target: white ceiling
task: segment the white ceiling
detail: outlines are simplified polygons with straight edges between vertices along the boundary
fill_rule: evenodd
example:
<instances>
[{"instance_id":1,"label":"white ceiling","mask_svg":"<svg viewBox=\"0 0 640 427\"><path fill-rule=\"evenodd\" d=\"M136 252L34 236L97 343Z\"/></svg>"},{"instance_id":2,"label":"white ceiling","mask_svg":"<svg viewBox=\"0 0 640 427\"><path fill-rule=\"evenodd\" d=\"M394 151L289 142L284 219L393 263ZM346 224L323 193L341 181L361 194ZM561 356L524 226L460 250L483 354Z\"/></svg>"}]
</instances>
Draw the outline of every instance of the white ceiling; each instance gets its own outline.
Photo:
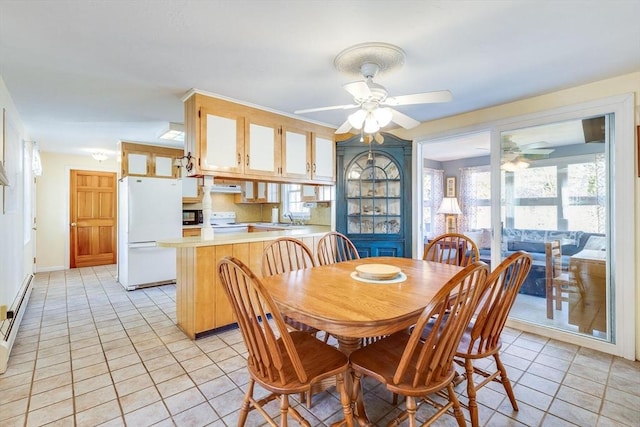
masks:
<instances>
[{"instance_id":1,"label":"white ceiling","mask_svg":"<svg viewBox=\"0 0 640 427\"><path fill-rule=\"evenodd\" d=\"M640 70L640 0L402 1L297 1L237 0L233 1L159 0L103 1L67 0L36 1L0 0L0 73L16 105L30 139L37 141L43 151L80 153L103 149L115 153L119 139L158 143L157 134L171 122L183 122L182 95L194 88L290 114L299 109L352 103L342 85L359 78L339 73L332 67L335 55L349 46L365 42L385 42L399 46L408 54L403 68L374 79L387 88L390 96L449 89L455 98L451 103L396 107L400 111L422 122L528 97ZM312 113L303 117L338 128L348 113L340 110Z\"/></svg>"}]
</instances>

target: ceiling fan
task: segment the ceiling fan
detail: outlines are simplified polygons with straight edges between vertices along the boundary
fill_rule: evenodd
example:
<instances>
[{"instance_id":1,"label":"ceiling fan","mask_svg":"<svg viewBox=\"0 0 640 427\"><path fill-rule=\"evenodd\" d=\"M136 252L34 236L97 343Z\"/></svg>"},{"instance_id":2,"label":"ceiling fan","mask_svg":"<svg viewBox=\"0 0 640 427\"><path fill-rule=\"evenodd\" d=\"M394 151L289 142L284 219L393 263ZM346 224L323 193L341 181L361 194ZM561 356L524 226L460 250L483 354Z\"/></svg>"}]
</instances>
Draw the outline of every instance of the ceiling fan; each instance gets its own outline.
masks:
<instances>
[{"instance_id":1,"label":"ceiling fan","mask_svg":"<svg viewBox=\"0 0 640 427\"><path fill-rule=\"evenodd\" d=\"M553 148L549 148L549 143L545 141L541 141L520 145L507 137L502 139L502 157L506 160L510 160L516 157L525 158L531 160L537 160L546 158L555 151Z\"/></svg>"},{"instance_id":2,"label":"ceiling fan","mask_svg":"<svg viewBox=\"0 0 640 427\"><path fill-rule=\"evenodd\" d=\"M538 160L546 158L555 150L551 148L544 148L549 146L549 142L543 141L520 145L509 138L511 137L507 137L502 139L502 163L501 167L503 170L512 171L528 168L530 160Z\"/></svg>"},{"instance_id":3,"label":"ceiling fan","mask_svg":"<svg viewBox=\"0 0 640 427\"><path fill-rule=\"evenodd\" d=\"M346 133L352 129L356 129L370 135L374 135L382 128L393 122L407 129L417 126L420 122L390 107L430 103L448 102L452 100L452 95L448 90L420 93L391 97L383 86L373 81L374 77L381 71L386 71L404 64L404 52L398 47L383 43L364 43L344 50L335 57L334 64L338 70L350 72L359 71L364 80L348 83L342 87L353 96L353 103L349 104L298 110L294 114L302 114L321 111L358 109L336 130L335 134ZM380 142L382 138L374 138Z\"/></svg>"}]
</instances>

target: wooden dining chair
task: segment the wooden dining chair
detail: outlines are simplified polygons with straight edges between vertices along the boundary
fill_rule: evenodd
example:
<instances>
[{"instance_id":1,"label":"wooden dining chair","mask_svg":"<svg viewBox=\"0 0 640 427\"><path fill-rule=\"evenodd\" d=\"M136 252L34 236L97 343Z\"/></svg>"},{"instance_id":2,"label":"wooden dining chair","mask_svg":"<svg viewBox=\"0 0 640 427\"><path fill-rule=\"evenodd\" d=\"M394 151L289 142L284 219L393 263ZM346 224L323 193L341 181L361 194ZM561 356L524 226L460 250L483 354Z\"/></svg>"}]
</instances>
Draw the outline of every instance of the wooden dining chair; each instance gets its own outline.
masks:
<instances>
[{"instance_id":1,"label":"wooden dining chair","mask_svg":"<svg viewBox=\"0 0 640 427\"><path fill-rule=\"evenodd\" d=\"M584 302L585 291L581 282L576 280L568 271L564 270L562 263L562 252L560 240L554 240L549 242L545 242L545 280L547 313L547 318L554 319L554 302L555 304L555 310L562 310L562 301L569 302L569 294L579 294Z\"/></svg>"},{"instance_id":2,"label":"wooden dining chair","mask_svg":"<svg viewBox=\"0 0 640 427\"><path fill-rule=\"evenodd\" d=\"M283 237L275 240L264 246L261 264L262 276L267 277L274 275L297 270L314 267L315 264L311 250L301 241L293 238ZM284 318L286 324L295 329L315 336L320 331L303 323L295 320L285 315Z\"/></svg>"},{"instance_id":3,"label":"wooden dining chair","mask_svg":"<svg viewBox=\"0 0 640 427\"><path fill-rule=\"evenodd\" d=\"M351 353L350 362L354 376L352 399L357 403L358 417L367 418L362 398L362 376L369 376L380 382L391 392L405 396L406 409L395 419L386 424L394 427L409 417L409 426L415 426L418 403L428 402L434 405L437 410L424 425L429 425L452 408L458 424L464 427L465 421L460 404L453 387L454 370L453 359L462 335L480 301L480 297L485 288L488 268L484 262L476 262L462 269L442 287L427 305L418 319L411 333L398 332ZM434 322L434 326L425 340L420 339L422 332L429 321ZM447 401L432 399L428 396L446 390Z\"/></svg>"},{"instance_id":4,"label":"wooden dining chair","mask_svg":"<svg viewBox=\"0 0 640 427\"><path fill-rule=\"evenodd\" d=\"M311 250L301 241L293 238L283 237L275 240L265 246L263 250L262 263L261 268L263 277L266 277L291 271L314 267L315 264ZM311 335L317 337L320 330L304 323L296 320L286 315L282 315L285 323L294 329ZM325 388L326 384L321 384L313 389L310 389L306 394L301 396L301 400L306 401L307 407L311 409L312 403L312 394ZM329 334L324 331L324 343L328 342Z\"/></svg>"},{"instance_id":5,"label":"wooden dining chair","mask_svg":"<svg viewBox=\"0 0 640 427\"><path fill-rule=\"evenodd\" d=\"M523 251L519 251L512 254L500 263L487 279L487 286L476 316L463 333L454 361L465 368L467 384L468 407L471 417L472 426L477 427L479 423L478 410L476 398L477 391L492 381L502 384L508 396L514 410L519 410L515 397L506 369L501 360L499 354L501 347L501 334L517 295L531 268L532 260L531 255ZM495 363L495 370L482 369L474 365L472 361L493 356ZM476 385L473 377L474 373L485 378Z\"/></svg>"},{"instance_id":6,"label":"wooden dining chair","mask_svg":"<svg viewBox=\"0 0 640 427\"><path fill-rule=\"evenodd\" d=\"M359 259L360 257L355 246L348 237L338 232L329 232L320 239L317 246L317 252L318 260L320 265L327 265L354 259Z\"/></svg>"},{"instance_id":7,"label":"wooden dining chair","mask_svg":"<svg viewBox=\"0 0 640 427\"><path fill-rule=\"evenodd\" d=\"M279 399L280 417L280 426L286 426L289 414L302 425L310 425L295 408L290 406L288 395L293 394L305 394L315 384L325 379L335 378L346 425L353 426L353 417L349 395L345 387L344 378L349 372L348 358L340 351L306 333L298 331L289 331L274 301L260 280L240 261L232 257L225 257L218 264L218 272L225 292L230 301L248 352L247 363L250 379L242 405L237 425L241 427L245 424L249 411L256 409L271 426L278 425L262 406L275 399ZM257 400L253 397L255 382L271 393L267 396Z\"/></svg>"},{"instance_id":8,"label":"wooden dining chair","mask_svg":"<svg viewBox=\"0 0 640 427\"><path fill-rule=\"evenodd\" d=\"M432 261L454 265L463 266L463 267L479 260L479 251L475 242L466 235L455 233L445 233L429 241L424 250L423 260Z\"/></svg>"}]
</instances>

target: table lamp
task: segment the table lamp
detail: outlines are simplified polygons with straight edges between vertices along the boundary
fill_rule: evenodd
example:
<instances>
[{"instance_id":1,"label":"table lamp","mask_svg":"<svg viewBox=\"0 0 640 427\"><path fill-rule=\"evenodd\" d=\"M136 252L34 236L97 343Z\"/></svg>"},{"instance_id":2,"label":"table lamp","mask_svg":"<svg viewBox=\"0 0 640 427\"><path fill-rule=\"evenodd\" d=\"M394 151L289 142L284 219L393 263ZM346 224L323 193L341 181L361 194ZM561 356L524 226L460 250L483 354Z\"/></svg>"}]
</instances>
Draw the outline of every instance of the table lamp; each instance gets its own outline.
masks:
<instances>
[{"instance_id":1,"label":"table lamp","mask_svg":"<svg viewBox=\"0 0 640 427\"><path fill-rule=\"evenodd\" d=\"M445 228L447 233L457 233L457 215L463 214L461 210L458 203L457 198L453 197L445 197L437 211L437 214L445 214Z\"/></svg>"}]
</instances>

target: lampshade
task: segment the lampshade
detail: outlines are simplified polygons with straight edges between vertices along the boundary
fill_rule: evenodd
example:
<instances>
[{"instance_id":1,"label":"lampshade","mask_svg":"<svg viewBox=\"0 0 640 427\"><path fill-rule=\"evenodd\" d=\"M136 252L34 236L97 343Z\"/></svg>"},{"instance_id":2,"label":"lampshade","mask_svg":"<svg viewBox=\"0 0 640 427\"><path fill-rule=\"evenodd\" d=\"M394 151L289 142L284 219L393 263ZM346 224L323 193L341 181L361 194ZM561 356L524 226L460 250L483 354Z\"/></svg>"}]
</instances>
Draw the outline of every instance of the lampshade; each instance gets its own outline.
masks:
<instances>
[{"instance_id":1,"label":"lampshade","mask_svg":"<svg viewBox=\"0 0 640 427\"><path fill-rule=\"evenodd\" d=\"M454 197L444 197L441 204L436 214L457 215L463 214L459 206L457 199Z\"/></svg>"},{"instance_id":2,"label":"lampshade","mask_svg":"<svg viewBox=\"0 0 640 427\"><path fill-rule=\"evenodd\" d=\"M364 123L367 113L364 109L360 109L348 116L348 120L351 126L356 129L360 130L362 127Z\"/></svg>"},{"instance_id":3,"label":"lampshade","mask_svg":"<svg viewBox=\"0 0 640 427\"><path fill-rule=\"evenodd\" d=\"M390 122L392 118L392 113L390 109L385 107L381 108L378 108L373 111L373 115L376 119L377 123L381 128L387 126Z\"/></svg>"},{"instance_id":4,"label":"lampshade","mask_svg":"<svg viewBox=\"0 0 640 427\"><path fill-rule=\"evenodd\" d=\"M370 134L372 134L379 131L380 130L380 126L375 118L371 112L369 112L366 117L364 125L364 132Z\"/></svg>"}]
</instances>

